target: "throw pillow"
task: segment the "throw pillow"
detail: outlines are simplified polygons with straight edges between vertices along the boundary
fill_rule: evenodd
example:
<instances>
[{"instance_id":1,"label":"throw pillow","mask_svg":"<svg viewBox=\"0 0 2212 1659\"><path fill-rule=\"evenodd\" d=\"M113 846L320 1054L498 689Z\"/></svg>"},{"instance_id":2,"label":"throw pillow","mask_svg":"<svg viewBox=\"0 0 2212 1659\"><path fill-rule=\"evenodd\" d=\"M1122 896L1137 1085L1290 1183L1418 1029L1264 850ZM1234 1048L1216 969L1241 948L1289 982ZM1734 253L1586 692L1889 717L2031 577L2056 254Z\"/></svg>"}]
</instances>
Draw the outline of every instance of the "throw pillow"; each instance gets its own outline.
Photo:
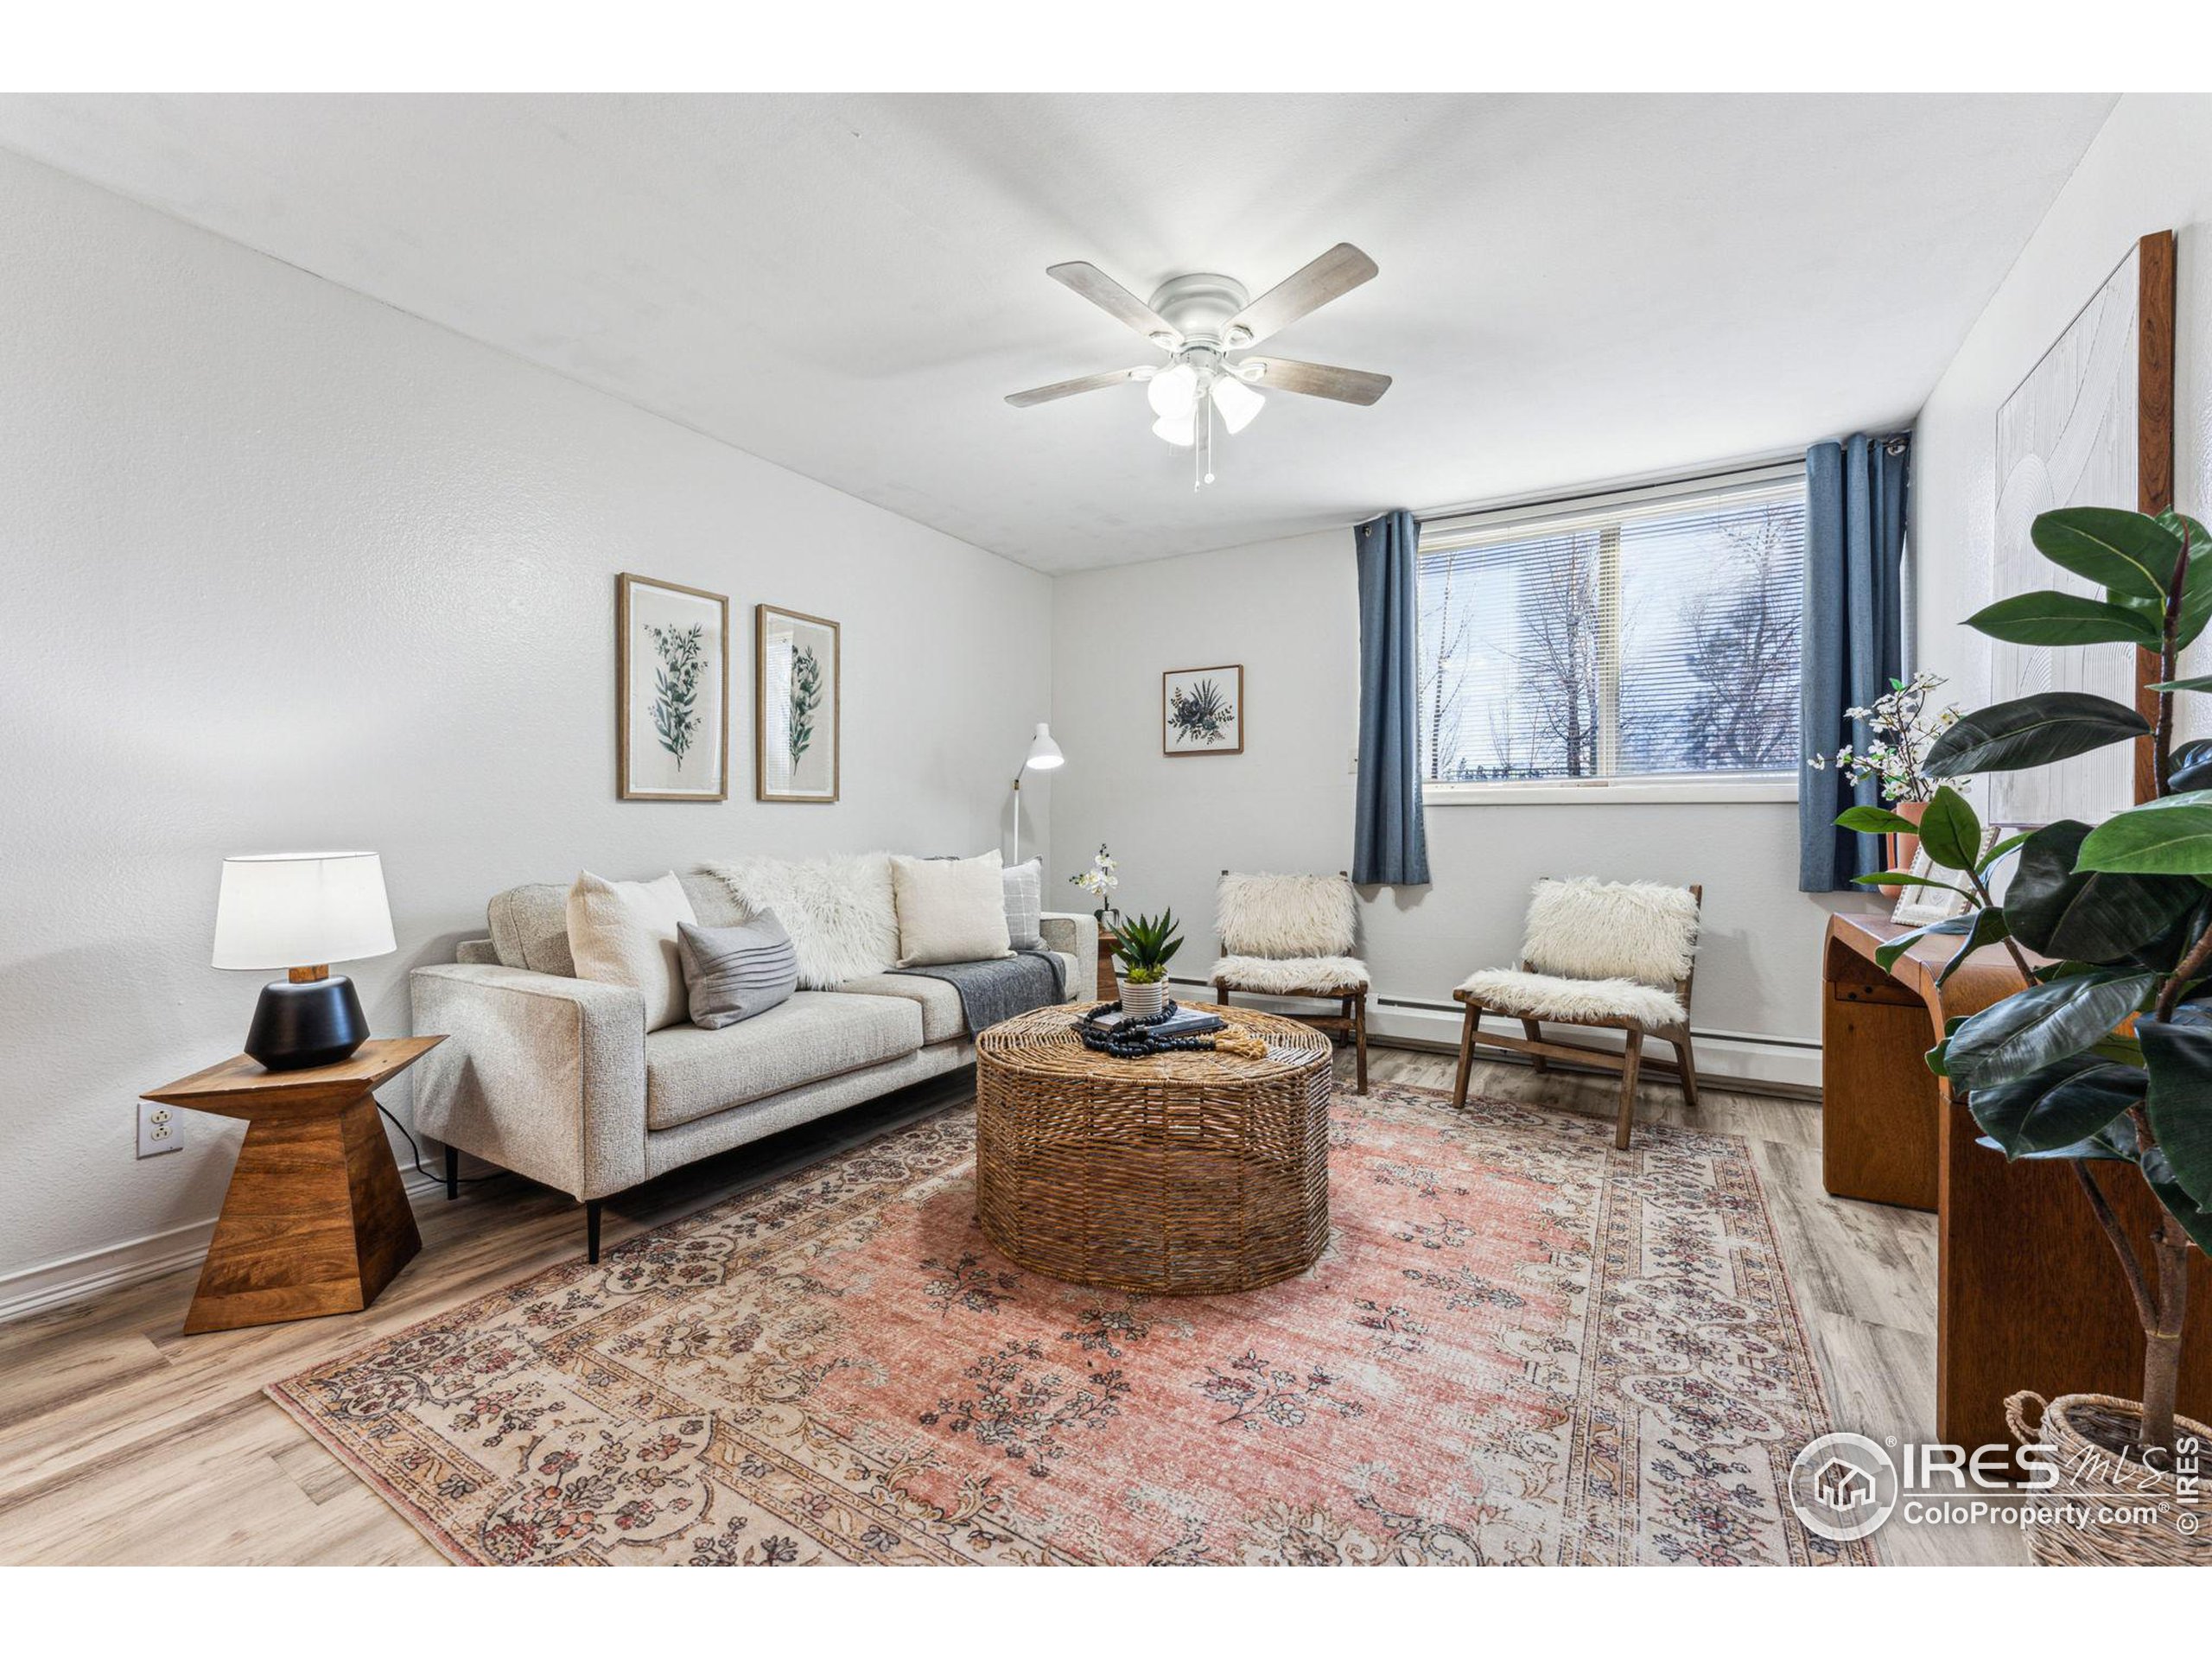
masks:
<instances>
[{"instance_id":1,"label":"throw pillow","mask_svg":"<svg viewBox=\"0 0 2212 1659\"><path fill-rule=\"evenodd\" d=\"M1006 918L1010 946L1016 950L1043 949L1041 925L1042 861L1040 856L1003 871Z\"/></svg>"},{"instance_id":2,"label":"throw pillow","mask_svg":"<svg viewBox=\"0 0 2212 1659\"><path fill-rule=\"evenodd\" d=\"M677 946L679 925L697 918L677 877L672 872L650 882L609 882L587 871L580 873L568 896L567 918L570 950L579 978L637 988L644 995L645 1029L651 1031L683 1020L687 1013L687 1000Z\"/></svg>"},{"instance_id":3,"label":"throw pillow","mask_svg":"<svg viewBox=\"0 0 2212 1659\"><path fill-rule=\"evenodd\" d=\"M850 979L881 973L899 957L899 934L888 854L880 853L798 861L762 856L703 866L705 872L721 880L750 918L772 911L790 935L797 957L800 988L833 991Z\"/></svg>"},{"instance_id":4,"label":"throw pillow","mask_svg":"<svg viewBox=\"0 0 2212 1659\"><path fill-rule=\"evenodd\" d=\"M959 861L893 856L891 861L899 928L900 968L1005 957L1011 952L1001 856L995 850L979 857Z\"/></svg>"},{"instance_id":5,"label":"throw pillow","mask_svg":"<svg viewBox=\"0 0 2212 1659\"><path fill-rule=\"evenodd\" d=\"M765 912L736 926L709 928L688 923L679 925L678 946L687 987L690 1023L704 1029L719 1029L760 1014L789 998L797 988L797 956L790 936L772 912Z\"/></svg>"}]
</instances>

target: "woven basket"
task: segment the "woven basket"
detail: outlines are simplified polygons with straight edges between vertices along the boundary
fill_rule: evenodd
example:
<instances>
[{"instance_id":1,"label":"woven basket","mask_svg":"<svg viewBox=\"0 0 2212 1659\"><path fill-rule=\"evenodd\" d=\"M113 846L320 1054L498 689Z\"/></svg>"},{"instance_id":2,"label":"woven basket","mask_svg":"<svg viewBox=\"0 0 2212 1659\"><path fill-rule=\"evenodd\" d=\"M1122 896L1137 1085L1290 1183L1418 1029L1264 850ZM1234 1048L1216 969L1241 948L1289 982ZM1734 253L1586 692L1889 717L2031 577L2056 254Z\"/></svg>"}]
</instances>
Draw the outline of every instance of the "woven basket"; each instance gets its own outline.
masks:
<instances>
[{"instance_id":1,"label":"woven basket","mask_svg":"<svg viewBox=\"0 0 2212 1659\"><path fill-rule=\"evenodd\" d=\"M1248 1290L1301 1273L1320 1255L1329 1236L1326 1176L1332 1058L1328 1039L1292 1020L1243 1008L1213 1008L1230 1026L1264 1039L1264 1057L1187 1050L1123 1060L1084 1048L1071 1009L1056 1006L994 1025L977 1039L977 1217L984 1234L1015 1263L1063 1280L1147 1294L1205 1294Z\"/></svg>"},{"instance_id":2,"label":"woven basket","mask_svg":"<svg viewBox=\"0 0 2212 1659\"><path fill-rule=\"evenodd\" d=\"M2051 1446L2061 1469L2059 1486L2050 1500L2092 1510L2101 1503L2126 1509L2155 1508L2155 1521L2082 1522L2066 1518L2025 1529L2031 1557L2040 1565L2212 1566L2212 1540L2206 1535L2212 1516L2178 1501L2175 1477L2133 1461L2124 1463L2107 1447L2133 1440L2141 1412L2138 1403L2097 1394L2069 1394L2050 1401L2024 1390L2006 1399L2006 1417L2014 1436L2023 1445L2039 1443ZM2212 1474L2212 1428L2177 1415L2177 1434L2196 1437L2198 1460Z\"/></svg>"}]
</instances>

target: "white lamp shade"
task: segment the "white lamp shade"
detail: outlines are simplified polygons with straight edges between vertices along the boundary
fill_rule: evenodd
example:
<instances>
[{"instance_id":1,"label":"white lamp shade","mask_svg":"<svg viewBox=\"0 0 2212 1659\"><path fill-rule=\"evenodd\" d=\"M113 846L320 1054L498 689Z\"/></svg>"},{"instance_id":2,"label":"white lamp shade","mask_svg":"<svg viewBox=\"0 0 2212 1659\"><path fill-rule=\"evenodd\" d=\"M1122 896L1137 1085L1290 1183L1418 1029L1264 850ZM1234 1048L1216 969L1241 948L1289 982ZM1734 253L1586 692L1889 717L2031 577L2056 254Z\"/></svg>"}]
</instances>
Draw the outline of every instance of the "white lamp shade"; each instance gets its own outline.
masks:
<instances>
[{"instance_id":1,"label":"white lamp shade","mask_svg":"<svg viewBox=\"0 0 2212 1659\"><path fill-rule=\"evenodd\" d=\"M248 855L228 858L223 863L212 963L218 969L270 969L315 966L381 956L397 949L378 855L372 851Z\"/></svg>"},{"instance_id":2,"label":"white lamp shade","mask_svg":"<svg viewBox=\"0 0 2212 1659\"><path fill-rule=\"evenodd\" d=\"M1147 385L1147 399L1155 415L1168 422L1187 423L1191 418L1198 389L1198 374L1191 363L1179 361L1154 377Z\"/></svg>"},{"instance_id":3,"label":"white lamp shade","mask_svg":"<svg viewBox=\"0 0 2212 1659\"><path fill-rule=\"evenodd\" d=\"M1025 769L1045 770L1058 768L1065 764L1065 755L1050 734L1048 723L1039 722L1037 726L1025 765Z\"/></svg>"}]
</instances>

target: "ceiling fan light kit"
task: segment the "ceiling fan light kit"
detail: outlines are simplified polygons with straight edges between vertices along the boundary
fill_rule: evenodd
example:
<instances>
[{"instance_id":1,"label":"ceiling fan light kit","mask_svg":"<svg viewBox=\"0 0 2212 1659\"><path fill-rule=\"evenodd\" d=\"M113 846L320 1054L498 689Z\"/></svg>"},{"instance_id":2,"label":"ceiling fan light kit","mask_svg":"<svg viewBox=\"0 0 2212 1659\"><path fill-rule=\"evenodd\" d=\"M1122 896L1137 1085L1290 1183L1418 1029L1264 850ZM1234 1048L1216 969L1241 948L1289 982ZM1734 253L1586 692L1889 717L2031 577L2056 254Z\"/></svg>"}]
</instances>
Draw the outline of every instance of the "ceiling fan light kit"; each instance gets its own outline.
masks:
<instances>
[{"instance_id":1,"label":"ceiling fan light kit","mask_svg":"<svg viewBox=\"0 0 2212 1659\"><path fill-rule=\"evenodd\" d=\"M1193 489L1213 482L1212 448L1215 416L1231 435L1242 433L1265 408L1264 388L1366 406L1376 401L1392 383L1388 376L1282 359L1249 357L1232 363L1230 353L1244 350L1376 275L1375 263L1351 244L1339 244L1255 301L1236 279L1208 272L1172 277L1145 303L1087 261L1050 266L1046 272L1169 353L1170 364L1112 371L1013 394L1006 401L1020 409L1132 381L1146 382L1154 434L1170 444L1193 449Z\"/></svg>"}]
</instances>

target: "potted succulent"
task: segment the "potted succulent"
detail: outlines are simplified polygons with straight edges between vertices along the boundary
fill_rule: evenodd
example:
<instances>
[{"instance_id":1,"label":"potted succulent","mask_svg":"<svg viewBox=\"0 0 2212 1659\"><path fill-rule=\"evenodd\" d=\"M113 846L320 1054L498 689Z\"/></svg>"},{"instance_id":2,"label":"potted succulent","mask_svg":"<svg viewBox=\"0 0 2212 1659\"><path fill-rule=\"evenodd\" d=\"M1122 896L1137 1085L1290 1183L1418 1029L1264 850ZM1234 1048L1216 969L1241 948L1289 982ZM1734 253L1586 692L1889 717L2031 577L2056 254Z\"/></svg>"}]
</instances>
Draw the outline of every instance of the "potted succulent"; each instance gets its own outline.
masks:
<instances>
[{"instance_id":1,"label":"potted succulent","mask_svg":"<svg viewBox=\"0 0 2212 1659\"><path fill-rule=\"evenodd\" d=\"M1870 706L1846 709L1846 717L1863 723L1871 735L1863 747L1847 743L1829 756L1809 756L1806 765L1815 771L1834 767L1854 786L1874 779L1881 799L1889 804L1894 817L1916 827L1939 785L1925 769L1925 759L1936 740L1960 716L1955 705L1930 714L1927 707L1930 694L1946 683L1943 677L1923 671L1908 681L1891 679L1890 690ZM1916 828L1886 832L1890 868L1910 870L1918 847ZM1902 886L1877 883L1887 897L1898 897Z\"/></svg>"},{"instance_id":2,"label":"potted succulent","mask_svg":"<svg viewBox=\"0 0 2212 1659\"><path fill-rule=\"evenodd\" d=\"M1166 1004L1166 964L1183 944L1170 909L1154 918L1141 915L1123 921L1118 928L1115 953L1121 964L1121 1005L1126 1015L1147 1019L1159 1014Z\"/></svg>"},{"instance_id":3,"label":"potted succulent","mask_svg":"<svg viewBox=\"0 0 2212 1659\"><path fill-rule=\"evenodd\" d=\"M2212 692L2212 678L2176 679L2176 658L2212 619L2212 553L2203 525L2179 515L2069 508L2041 515L2031 526L2034 546L2055 563L2101 584L2103 598L2047 591L2001 600L1968 620L1993 638L2041 646L2121 643L2147 648L2158 659L2155 721L2118 702L2080 692L2048 692L1961 717L1929 748L1926 770L1936 779L2045 765L2116 743L2151 740L2153 798L2097 825L2062 819L1982 852L1980 823L1955 789L1938 786L1916 827L1933 861L1961 872L1969 913L1891 941L1878 956L1886 968L1914 938L1948 934L1961 940L1945 976L1975 949L2002 941L2022 972L2023 990L1950 1026L1928 1061L1964 1098L1988 1146L2010 1158L2065 1161L2112 1246L2146 1341L2140 1401L2075 1393L2048 1402L2024 1393L2007 1402L2017 1433L2057 1446L2070 1491L2111 1491L2116 1501L2164 1500L2161 1526L2042 1527L2030 1535L2037 1559L2206 1561L2209 1545L2175 1523L2177 1435L2212 1446L2212 1429L2176 1414L2190 1254L2212 1246L2212 742L2173 743L2175 696ZM2142 1181L2157 1202L2158 1222L2145 1252L2127 1235L2107 1193L2107 1179ZM1875 834L1899 832L1904 816L1860 805L1835 820L1841 827ZM2000 858L2018 858L2003 902L1992 900L1987 874ZM1897 870L1867 882L1914 881Z\"/></svg>"}]
</instances>

